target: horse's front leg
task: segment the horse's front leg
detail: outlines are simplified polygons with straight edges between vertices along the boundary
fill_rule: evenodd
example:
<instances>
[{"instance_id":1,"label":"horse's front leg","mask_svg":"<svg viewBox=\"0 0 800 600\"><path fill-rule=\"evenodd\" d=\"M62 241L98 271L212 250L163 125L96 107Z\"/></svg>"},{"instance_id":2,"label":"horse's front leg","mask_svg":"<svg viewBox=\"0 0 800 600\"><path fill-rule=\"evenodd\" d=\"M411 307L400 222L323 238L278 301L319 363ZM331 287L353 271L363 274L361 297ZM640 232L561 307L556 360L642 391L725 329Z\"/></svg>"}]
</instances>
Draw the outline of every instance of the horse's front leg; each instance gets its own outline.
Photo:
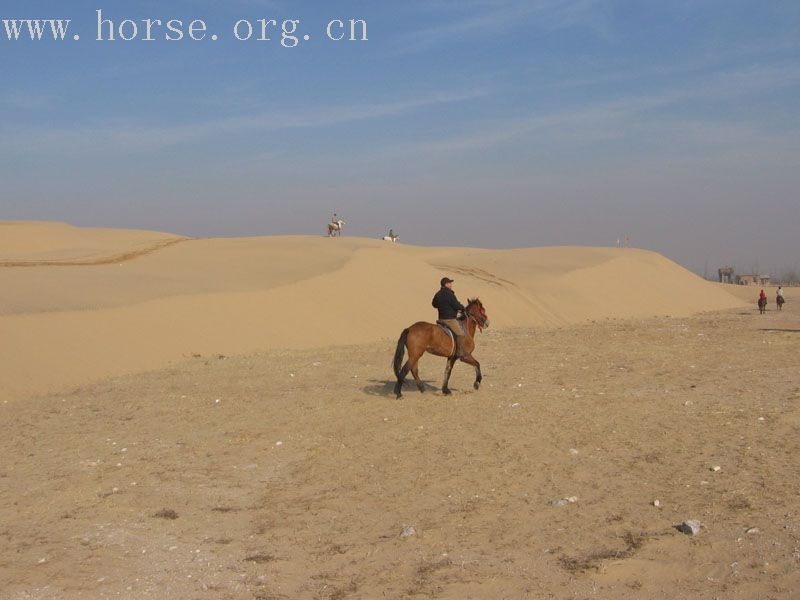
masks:
<instances>
[{"instance_id":1,"label":"horse's front leg","mask_svg":"<svg viewBox=\"0 0 800 600\"><path fill-rule=\"evenodd\" d=\"M448 386L451 373L456 360L455 358L448 358L447 364L445 369L445 373L444 380L442 388L442 393L445 395L449 395L452 393Z\"/></svg>"},{"instance_id":2,"label":"horse's front leg","mask_svg":"<svg viewBox=\"0 0 800 600\"><path fill-rule=\"evenodd\" d=\"M480 364L471 354L462 358L461 360L466 363L471 365L475 368L476 374L476 378L474 383L474 387L476 390L479 389L482 378Z\"/></svg>"}]
</instances>

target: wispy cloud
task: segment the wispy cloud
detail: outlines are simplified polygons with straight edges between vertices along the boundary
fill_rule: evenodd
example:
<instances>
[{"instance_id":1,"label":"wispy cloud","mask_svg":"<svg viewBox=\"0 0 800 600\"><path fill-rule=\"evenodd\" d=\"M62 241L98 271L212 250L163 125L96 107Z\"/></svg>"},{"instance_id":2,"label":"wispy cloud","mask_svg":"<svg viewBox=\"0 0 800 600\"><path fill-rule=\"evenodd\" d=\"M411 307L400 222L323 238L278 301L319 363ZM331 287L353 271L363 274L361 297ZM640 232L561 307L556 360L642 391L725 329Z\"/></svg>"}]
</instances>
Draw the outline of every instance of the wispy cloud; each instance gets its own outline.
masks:
<instances>
[{"instance_id":1,"label":"wispy cloud","mask_svg":"<svg viewBox=\"0 0 800 600\"><path fill-rule=\"evenodd\" d=\"M423 51L435 45L466 39L473 36L491 37L524 26L528 26L541 30L556 30L583 25L607 37L608 33L607 24L599 9L603 4L602 0L507 0L496 2L483 2L461 3L448 8L445 19L436 24L404 35L397 43L395 50L398 54L410 53ZM459 13L457 17L453 18L453 13Z\"/></svg>"},{"instance_id":2,"label":"wispy cloud","mask_svg":"<svg viewBox=\"0 0 800 600\"><path fill-rule=\"evenodd\" d=\"M5 107L17 110L43 110L52 106L53 102L53 97L49 95L38 92L32 92L21 90L7 89L0 92L0 107Z\"/></svg>"},{"instance_id":3,"label":"wispy cloud","mask_svg":"<svg viewBox=\"0 0 800 600\"><path fill-rule=\"evenodd\" d=\"M682 128L684 137L691 131L697 143L723 145L757 137L757 127L754 121L714 123L715 115L704 118L669 113L674 109L690 109L694 103L729 101L733 98L800 85L800 65L777 65L769 67L750 67L729 72L694 85L684 85L666 89L661 92L626 96L603 102L560 111L540 112L505 120L492 120L476 128L474 122L467 133L410 144L395 146L389 151L400 154L447 156L455 154L485 151L489 148L518 141L536 133L551 132L557 133L563 141L586 143L626 137L647 131L652 135L681 134Z\"/></svg>"},{"instance_id":4,"label":"wispy cloud","mask_svg":"<svg viewBox=\"0 0 800 600\"><path fill-rule=\"evenodd\" d=\"M427 108L471 100L487 94L480 90L462 92L432 93L422 97L400 101L331 107L320 107L307 110L268 112L185 124L156 127L121 121L70 129L38 129L34 131L29 128L7 127L0 138L0 152L4 149L17 153L24 151L32 153L75 152L108 148L120 151L134 151L151 150L211 139L221 140L232 136L282 130L319 128L372 119L391 118Z\"/></svg>"}]
</instances>

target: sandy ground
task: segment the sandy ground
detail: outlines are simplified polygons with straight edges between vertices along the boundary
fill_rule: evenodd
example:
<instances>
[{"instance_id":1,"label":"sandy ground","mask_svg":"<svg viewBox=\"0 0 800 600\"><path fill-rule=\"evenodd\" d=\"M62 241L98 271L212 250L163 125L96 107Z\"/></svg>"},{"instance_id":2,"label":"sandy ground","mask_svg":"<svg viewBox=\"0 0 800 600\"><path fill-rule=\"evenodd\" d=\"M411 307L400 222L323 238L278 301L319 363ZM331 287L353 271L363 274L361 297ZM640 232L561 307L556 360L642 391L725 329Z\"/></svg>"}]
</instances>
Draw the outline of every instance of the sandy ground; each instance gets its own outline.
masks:
<instances>
[{"instance_id":1,"label":"sandy ground","mask_svg":"<svg viewBox=\"0 0 800 600\"><path fill-rule=\"evenodd\" d=\"M789 289L786 311L756 314L756 289L710 284L655 253L631 249L573 247L502 250L409 247L362 239L309 237L190 239L154 232L81 229L59 223L0 223L0 599L105 598L239 599L354 598L794 598L799 591L798 470L800 289ZM399 331L417 319L431 319L430 298L441 275L454 276L460 297L480 296L494 324L478 341L485 385L474 392L471 368L457 366L448 399L438 392L444 363L430 356L420 365L429 393L408 388L402 401L393 399L390 364ZM699 519L704 529L692 539L674 528L685 519Z\"/></svg>"},{"instance_id":2,"label":"sandy ground","mask_svg":"<svg viewBox=\"0 0 800 600\"><path fill-rule=\"evenodd\" d=\"M520 598L796 598L800 587L800 506L797 456L800 449L800 322L791 297L786 311L759 316L751 307L689 317L612 320L563 327L491 330L480 337L476 354L484 366L484 387L473 392L471 368L456 366L452 398L439 394L442 360L427 356L420 371L432 388L423 396L409 386L400 402L390 394L391 341L337 348L279 351L232 357L205 353L166 370L111 379L69 393L5 402L0 430L0 595L4 598ZM690 517L703 522L702 532L692 539L673 528ZM578 501L555 507L551 501L574 496Z\"/></svg>"}]
</instances>

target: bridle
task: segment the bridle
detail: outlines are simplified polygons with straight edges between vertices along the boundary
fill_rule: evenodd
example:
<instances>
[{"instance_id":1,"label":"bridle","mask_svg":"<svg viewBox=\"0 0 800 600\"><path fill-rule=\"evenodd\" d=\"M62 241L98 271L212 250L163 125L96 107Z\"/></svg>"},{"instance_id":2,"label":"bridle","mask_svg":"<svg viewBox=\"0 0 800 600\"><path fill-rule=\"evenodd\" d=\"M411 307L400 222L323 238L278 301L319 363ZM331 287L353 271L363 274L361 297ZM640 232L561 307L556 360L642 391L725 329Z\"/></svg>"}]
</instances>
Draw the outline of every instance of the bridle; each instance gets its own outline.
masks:
<instances>
[{"instance_id":1,"label":"bridle","mask_svg":"<svg viewBox=\"0 0 800 600\"><path fill-rule=\"evenodd\" d=\"M477 318L468 311L470 310L465 310L465 311L467 318L473 320L475 323L480 332L482 333L483 331L484 326L479 322ZM485 314L482 314L483 318L483 324L485 324L487 319L486 318Z\"/></svg>"}]
</instances>

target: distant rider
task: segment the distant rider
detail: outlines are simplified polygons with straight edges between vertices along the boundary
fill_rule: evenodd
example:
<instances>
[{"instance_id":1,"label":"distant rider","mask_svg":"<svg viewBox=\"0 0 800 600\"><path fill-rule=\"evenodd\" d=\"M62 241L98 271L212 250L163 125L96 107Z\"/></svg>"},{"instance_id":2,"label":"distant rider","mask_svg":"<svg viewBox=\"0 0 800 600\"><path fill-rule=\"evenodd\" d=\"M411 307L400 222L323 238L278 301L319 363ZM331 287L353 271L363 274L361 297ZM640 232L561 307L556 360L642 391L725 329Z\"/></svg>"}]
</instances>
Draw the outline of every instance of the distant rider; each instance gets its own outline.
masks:
<instances>
[{"instance_id":1,"label":"distant rider","mask_svg":"<svg viewBox=\"0 0 800 600\"><path fill-rule=\"evenodd\" d=\"M438 310L438 320L437 322L448 327L456 337L456 357L461 358L464 356L463 347L465 332L462 323L458 319L458 315L459 311L464 311L465 307L459 302L452 288L453 280L445 277L440 280L440 289L433 298L432 302L432 306Z\"/></svg>"}]
</instances>

